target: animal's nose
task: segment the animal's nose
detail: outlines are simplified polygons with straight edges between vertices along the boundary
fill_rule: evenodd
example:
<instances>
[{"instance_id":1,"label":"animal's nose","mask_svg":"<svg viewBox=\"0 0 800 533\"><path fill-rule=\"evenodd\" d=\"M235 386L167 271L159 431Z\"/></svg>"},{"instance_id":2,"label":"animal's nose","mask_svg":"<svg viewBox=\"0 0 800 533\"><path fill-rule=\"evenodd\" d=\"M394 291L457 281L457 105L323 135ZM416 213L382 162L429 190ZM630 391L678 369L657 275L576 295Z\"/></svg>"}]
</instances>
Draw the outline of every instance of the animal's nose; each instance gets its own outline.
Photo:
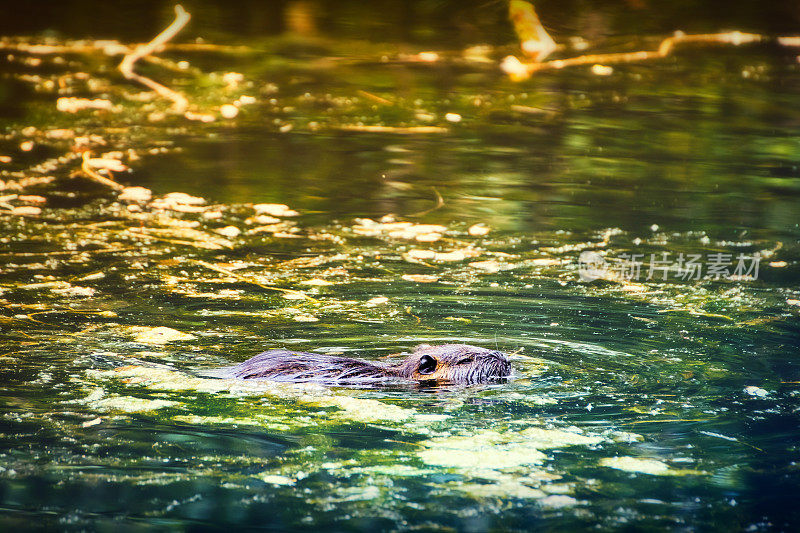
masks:
<instances>
[{"instance_id":1,"label":"animal's nose","mask_svg":"<svg viewBox=\"0 0 800 533\"><path fill-rule=\"evenodd\" d=\"M507 356L502 352L492 352L492 358L496 360L499 364L499 375L504 376L509 375L511 370L511 363Z\"/></svg>"},{"instance_id":2,"label":"animal's nose","mask_svg":"<svg viewBox=\"0 0 800 533\"><path fill-rule=\"evenodd\" d=\"M490 352L490 356L502 362L509 362L508 357L502 352L498 351Z\"/></svg>"}]
</instances>

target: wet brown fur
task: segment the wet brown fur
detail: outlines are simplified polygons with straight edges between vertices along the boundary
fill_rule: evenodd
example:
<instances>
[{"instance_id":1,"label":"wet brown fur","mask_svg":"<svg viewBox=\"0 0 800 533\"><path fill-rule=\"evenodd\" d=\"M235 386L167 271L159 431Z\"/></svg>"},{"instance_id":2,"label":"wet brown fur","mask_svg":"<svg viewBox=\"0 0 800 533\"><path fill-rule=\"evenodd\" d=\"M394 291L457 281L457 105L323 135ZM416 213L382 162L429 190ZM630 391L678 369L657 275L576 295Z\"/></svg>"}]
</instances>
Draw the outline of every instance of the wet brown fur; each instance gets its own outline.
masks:
<instances>
[{"instance_id":1,"label":"wet brown fur","mask_svg":"<svg viewBox=\"0 0 800 533\"><path fill-rule=\"evenodd\" d=\"M392 365L351 358L279 349L268 350L234 366L223 368L212 373L217 377L297 382L312 382L334 384L374 384L391 381L440 382L465 384L487 382L510 375L510 363L506 355L500 352L463 344L448 344L439 346L420 345L400 363Z\"/></svg>"}]
</instances>

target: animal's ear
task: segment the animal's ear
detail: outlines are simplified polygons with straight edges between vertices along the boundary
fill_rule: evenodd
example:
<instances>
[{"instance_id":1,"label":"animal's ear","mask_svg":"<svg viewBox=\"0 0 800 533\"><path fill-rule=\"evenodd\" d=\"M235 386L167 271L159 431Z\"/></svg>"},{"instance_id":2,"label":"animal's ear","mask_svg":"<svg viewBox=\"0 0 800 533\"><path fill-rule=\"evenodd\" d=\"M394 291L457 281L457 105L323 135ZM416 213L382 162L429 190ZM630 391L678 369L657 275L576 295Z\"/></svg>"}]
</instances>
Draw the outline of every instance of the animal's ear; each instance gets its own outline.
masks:
<instances>
[{"instance_id":1,"label":"animal's ear","mask_svg":"<svg viewBox=\"0 0 800 533\"><path fill-rule=\"evenodd\" d=\"M420 358L417 372L422 375L428 375L434 373L436 369L438 364L437 360L433 357L428 355L424 355Z\"/></svg>"}]
</instances>

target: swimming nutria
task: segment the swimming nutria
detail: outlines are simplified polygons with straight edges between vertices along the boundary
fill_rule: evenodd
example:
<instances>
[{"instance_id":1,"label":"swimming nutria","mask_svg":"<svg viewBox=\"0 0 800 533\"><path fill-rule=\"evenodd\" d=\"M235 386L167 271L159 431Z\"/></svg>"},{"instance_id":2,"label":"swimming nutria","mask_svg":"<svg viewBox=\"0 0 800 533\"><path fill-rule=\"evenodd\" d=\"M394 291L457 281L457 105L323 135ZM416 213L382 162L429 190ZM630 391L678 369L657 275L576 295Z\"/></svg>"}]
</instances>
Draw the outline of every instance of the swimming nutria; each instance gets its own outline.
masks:
<instances>
[{"instance_id":1,"label":"swimming nutria","mask_svg":"<svg viewBox=\"0 0 800 533\"><path fill-rule=\"evenodd\" d=\"M437 346L423 345L417 346L412 354L407 354L403 362L393 365L383 364L351 358L279 349L268 350L237 365L213 371L214 377L250 379L263 379L288 382L312 382L332 384L373 384L377 382L395 380L410 380L418 382L436 381L463 384L488 382L494 379L506 377L510 375L510 363L506 355L501 352L463 344L447 344Z\"/></svg>"}]
</instances>

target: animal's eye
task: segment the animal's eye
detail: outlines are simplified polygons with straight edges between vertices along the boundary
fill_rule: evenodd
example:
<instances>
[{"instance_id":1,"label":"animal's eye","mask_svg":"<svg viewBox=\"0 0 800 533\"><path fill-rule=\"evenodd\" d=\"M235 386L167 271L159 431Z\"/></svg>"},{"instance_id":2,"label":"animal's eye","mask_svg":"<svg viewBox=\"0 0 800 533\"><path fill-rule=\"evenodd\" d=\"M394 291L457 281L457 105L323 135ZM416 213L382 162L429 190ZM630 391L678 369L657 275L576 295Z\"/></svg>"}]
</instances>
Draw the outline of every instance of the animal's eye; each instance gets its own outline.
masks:
<instances>
[{"instance_id":1,"label":"animal's eye","mask_svg":"<svg viewBox=\"0 0 800 533\"><path fill-rule=\"evenodd\" d=\"M429 355L423 355L420 359L418 369L418 373L423 375L432 374L436 370L437 364L437 360Z\"/></svg>"},{"instance_id":2,"label":"animal's eye","mask_svg":"<svg viewBox=\"0 0 800 533\"><path fill-rule=\"evenodd\" d=\"M474 361L474 357L472 356L465 356L458 360L456 364L465 364L470 363Z\"/></svg>"}]
</instances>

